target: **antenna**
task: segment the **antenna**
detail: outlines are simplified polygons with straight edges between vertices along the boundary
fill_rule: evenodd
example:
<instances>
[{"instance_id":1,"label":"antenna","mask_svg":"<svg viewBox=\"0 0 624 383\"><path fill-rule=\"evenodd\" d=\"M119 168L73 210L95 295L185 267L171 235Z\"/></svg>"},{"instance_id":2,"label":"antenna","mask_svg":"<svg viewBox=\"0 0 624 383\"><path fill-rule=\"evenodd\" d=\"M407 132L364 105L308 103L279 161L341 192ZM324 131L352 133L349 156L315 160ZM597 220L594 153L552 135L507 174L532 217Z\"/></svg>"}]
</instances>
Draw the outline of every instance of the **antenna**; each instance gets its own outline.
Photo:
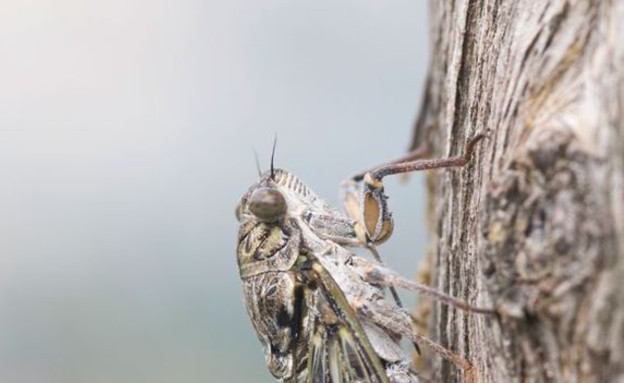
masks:
<instances>
[{"instance_id":1,"label":"antenna","mask_svg":"<svg viewBox=\"0 0 624 383\"><path fill-rule=\"evenodd\" d=\"M255 161L256 166L259 177L261 177L262 172L261 171L260 163L259 162L259 158L257 152L253 147L252 150L252 151L254 155Z\"/></svg>"},{"instance_id":2,"label":"antenna","mask_svg":"<svg viewBox=\"0 0 624 383\"><path fill-rule=\"evenodd\" d=\"M275 180L274 165L274 157L276 146L277 138L277 134L275 134L274 139L271 157L270 169L271 173L271 179Z\"/></svg>"}]
</instances>

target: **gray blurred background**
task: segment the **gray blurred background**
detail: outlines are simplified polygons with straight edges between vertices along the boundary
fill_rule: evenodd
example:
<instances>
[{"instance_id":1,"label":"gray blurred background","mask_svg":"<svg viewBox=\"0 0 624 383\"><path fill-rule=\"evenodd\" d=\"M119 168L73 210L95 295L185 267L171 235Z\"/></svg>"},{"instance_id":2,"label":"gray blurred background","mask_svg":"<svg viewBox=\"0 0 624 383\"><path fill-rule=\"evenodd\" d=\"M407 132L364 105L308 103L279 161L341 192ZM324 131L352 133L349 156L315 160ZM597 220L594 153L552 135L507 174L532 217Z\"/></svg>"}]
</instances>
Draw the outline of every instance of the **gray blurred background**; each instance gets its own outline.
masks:
<instances>
[{"instance_id":1,"label":"gray blurred background","mask_svg":"<svg viewBox=\"0 0 624 383\"><path fill-rule=\"evenodd\" d=\"M276 165L292 171L332 204L338 204L338 183L349 174L405 153L420 97L428 54L425 0L379 0L238 0L232 1L148 0L7 0L0 3L0 244L0 383L271 382L261 348L244 311L235 260L236 230L234 207L244 191L257 177L251 148L256 148L266 169L273 136L277 133ZM416 176L406 186L391 178L386 183L396 221L394 238L380 249L390 265L412 276L424 247L423 206L422 177Z\"/></svg>"}]
</instances>

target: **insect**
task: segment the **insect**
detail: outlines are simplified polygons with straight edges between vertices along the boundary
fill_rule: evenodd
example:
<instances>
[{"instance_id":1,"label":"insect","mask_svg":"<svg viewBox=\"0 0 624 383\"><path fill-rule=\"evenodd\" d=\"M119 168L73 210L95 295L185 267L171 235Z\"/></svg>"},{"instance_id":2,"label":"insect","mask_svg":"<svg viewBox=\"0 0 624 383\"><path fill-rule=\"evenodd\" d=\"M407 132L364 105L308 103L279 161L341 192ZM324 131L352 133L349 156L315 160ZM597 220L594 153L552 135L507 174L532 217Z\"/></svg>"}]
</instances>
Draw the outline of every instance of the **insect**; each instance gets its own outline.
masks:
<instances>
[{"instance_id":1,"label":"insect","mask_svg":"<svg viewBox=\"0 0 624 383\"><path fill-rule=\"evenodd\" d=\"M472 307L467 303L406 279L384 266L374 246L388 240L393 230L392 216L388 209L382 179L388 175L435 168L460 167L469 162L476 145L485 135L480 134L468 141L463 155L449 158L424 160L411 157L389 163L355 176L343 184L344 214L334 209L318 197L294 175L284 170L273 168L273 151L270 169L243 195L235 211L240 227L238 235L237 258L244 294L244 303L260 342L264 345L267 366L276 380L291 383L414 383L422 381L411 367L408 357L399 344L402 337L417 345L424 345L463 369L465 382L476 382L476 372L471 363L416 332L409 312L403 309L396 293L397 287L425 294L464 310L479 313L492 313L489 309ZM367 247L376 258L371 260L355 255L349 248ZM385 297L385 288L389 288L396 299L390 300Z\"/></svg>"}]
</instances>

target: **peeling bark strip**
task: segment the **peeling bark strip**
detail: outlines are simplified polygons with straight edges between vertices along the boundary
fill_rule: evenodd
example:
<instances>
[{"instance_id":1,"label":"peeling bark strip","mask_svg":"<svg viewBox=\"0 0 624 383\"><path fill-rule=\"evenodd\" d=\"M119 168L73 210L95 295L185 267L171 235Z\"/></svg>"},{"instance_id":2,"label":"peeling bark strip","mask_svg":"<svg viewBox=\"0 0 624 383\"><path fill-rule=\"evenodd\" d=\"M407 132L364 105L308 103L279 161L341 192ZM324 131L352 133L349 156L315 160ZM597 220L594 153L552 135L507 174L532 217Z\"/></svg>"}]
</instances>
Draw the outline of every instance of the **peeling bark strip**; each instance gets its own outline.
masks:
<instances>
[{"instance_id":1,"label":"peeling bark strip","mask_svg":"<svg viewBox=\"0 0 624 383\"><path fill-rule=\"evenodd\" d=\"M496 319L465 313L434 303L429 328L432 337L476 364L482 382L624 382L624 0L468 0L430 1L430 6L432 54L425 95L415 133L415 143L427 141L437 157L460 154L469 138L478 131L489 131L490 140L482 143L473 162L464 169L434 172L429 179L433 251L428 256L433 286L480 306L495 305L501 315ZM447 363L434 359L430 371L440 371L433 379L445 382L460 381L460 373Z\"/></svg>"}]
</instances>

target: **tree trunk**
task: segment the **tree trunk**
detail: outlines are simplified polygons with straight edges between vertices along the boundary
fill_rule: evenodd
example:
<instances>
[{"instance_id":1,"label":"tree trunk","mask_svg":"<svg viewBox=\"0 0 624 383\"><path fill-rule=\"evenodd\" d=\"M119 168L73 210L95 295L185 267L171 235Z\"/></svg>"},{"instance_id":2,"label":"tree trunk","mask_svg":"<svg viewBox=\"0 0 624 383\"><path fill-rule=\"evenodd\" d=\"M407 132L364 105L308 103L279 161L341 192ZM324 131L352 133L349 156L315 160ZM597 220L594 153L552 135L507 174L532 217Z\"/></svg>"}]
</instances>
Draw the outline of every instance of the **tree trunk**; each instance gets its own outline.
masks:
<instances>
[{"instance_id":1,"label":"tree trunk","mask_svg":"<svg viewBox=\"0 0 624 383\"><path fill-rule=\"evenodd\" d=\"M624 382L624 0L431 0L430 9L432 54L424 100L416 126L415 143L428 142L436 157L461 154L469 137L482 130L488 133L489 139L480 143L471 164L462 169L438 171L429 175L431 246L427 261L431 269L431 284L441 290L480 306L496 306L499 316L472 315L433 302L428 330L432 338L476 364L480 382ZM435 381L461 381L461 371L435 357L428 368Z\"/></svg>"}]
</instances>

